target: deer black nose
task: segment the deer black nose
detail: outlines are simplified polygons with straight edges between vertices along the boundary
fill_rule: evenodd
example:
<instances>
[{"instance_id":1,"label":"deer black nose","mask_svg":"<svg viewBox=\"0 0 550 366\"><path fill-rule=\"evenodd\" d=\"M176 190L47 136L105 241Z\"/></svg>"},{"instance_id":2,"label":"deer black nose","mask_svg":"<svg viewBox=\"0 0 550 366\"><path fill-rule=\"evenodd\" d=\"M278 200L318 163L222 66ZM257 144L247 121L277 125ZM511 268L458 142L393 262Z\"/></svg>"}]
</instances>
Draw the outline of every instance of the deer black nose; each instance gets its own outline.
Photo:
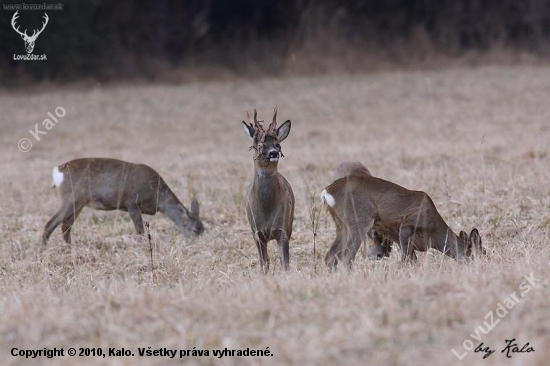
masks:
<instances>
[{"instance_id":1,"label":"deer black nose","mask_svg":"<svg viewBox=\"0 0 550 366\"><path fill-rule=\"evenodd\" d=\"M279 152L274 150L273 150L269 152L268 157L270 159L275 159L279 157Z\"/></svg>"}]
</instances>

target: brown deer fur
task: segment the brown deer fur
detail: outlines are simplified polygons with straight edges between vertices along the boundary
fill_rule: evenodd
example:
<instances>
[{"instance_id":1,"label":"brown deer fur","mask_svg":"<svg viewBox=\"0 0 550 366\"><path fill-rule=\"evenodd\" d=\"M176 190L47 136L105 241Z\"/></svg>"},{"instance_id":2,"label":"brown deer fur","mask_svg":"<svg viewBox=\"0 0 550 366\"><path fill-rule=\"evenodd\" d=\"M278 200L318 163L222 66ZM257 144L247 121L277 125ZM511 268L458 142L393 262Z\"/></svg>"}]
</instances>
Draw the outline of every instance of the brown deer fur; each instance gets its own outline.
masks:
<instances>
[{"instance_id":1,"label":"brown deer fur","mask_svg":"<svg viewBox=\"0 0 550 366\"><path fill-rule=\"evenodd\" d=\"M287 120L280 127L276 128L276 118L277 112L275 108L272 122L266 131L257 119L257 112L254 110L254 121L249 118L249 123L243 122L243 127L246 135L254 144L250 147L255 151L254 164L254 177L248 188L246 196L246 209L248 220L250 224L254 240L258 249L261 269L265 274L269 269L269 256L267 250L267 243L271 240L277 240L281 262L285 271L289 270L289 241L291 237L295 202L292 188L286 179L277 171L279 157L283 157L280 143L287 138L291 128L291 121Z\"/></svg>"},{"instance_id":2,"label":"brown deer fur","mask_svg":"<svg viewBox=\"0 0 550 366\"><path fill-rule=\"evenodd\" d=\"M339 261L350 266L367 232L372 229L389 240L400 243L403 261L416 260L415 250L423 251L434 248L458 260L472 256L474 250L483 251L478 230L474 228L469 236L463 232L458 236L449 228L440 215L430 197L424 192L410 190L388 181L370 176L348 176L337 180L327 187L322 194L336 225L336 238L325 258L326 264L334 269Z\"/></svg>"},{"instance_id":3,"label":"brown deer fur","mask_svg":"<svg viewBox=\"0 0 550 366\"><path fill-rule=\"evenodd\" d=\"M42 237L44 247L53 231L61 224L64 239L67 243L71 242L71 227L83 208L87 206L99 210L121 210L129 213L138 234L143 234L144 230L142 218L142 214L154 215L158 211L162 212L172 220L184 235L200 235L205 230L199 216L199 205L195 198L191 205L191 210L186 209L157 172L146 165L136 164L114 159L100 158L83 158L73 160L54 168L54 186L58 187L62 201L61 207L55 215L46 224Z\"/></svg>"},{"instance_id":4,"label":"brown deer fur","mask_svg":"<svg viewBox=\"0 0 550 366\"><path fill-rule=\"evenodd\" d=\"M373 245L367 245L365 241L365 247L363 251L363 258L367 257L374 260L380 259L384 257L389 257L392 247L392 241L389 239L384 237L374 230L370 229L367 234L369 238L371 238ZM359 176L368 177L372 176L369 170L361 163L357 161L347 161L340 164L333 175L333 181L349 176Z\"/></svg>"}]
</instances>

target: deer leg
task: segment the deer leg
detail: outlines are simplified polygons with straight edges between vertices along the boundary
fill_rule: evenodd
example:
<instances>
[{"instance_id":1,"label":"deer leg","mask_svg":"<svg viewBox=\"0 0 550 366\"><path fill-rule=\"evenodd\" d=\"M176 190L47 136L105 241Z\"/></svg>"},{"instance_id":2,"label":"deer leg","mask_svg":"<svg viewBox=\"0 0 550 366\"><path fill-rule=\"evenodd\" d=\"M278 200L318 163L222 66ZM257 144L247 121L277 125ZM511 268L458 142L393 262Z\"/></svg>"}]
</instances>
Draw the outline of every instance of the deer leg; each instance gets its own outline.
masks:
<instances>
[{"instance_id":1,"label":"deer leg","mask_svg":"<svg viewBox=\"0 0 550 366\"><path fill-rule=\"evenodd\" d=\"M74 223L76 219L82 210L83 206L80 207L75 209L74 209L69 216L65 218L62 222L62 226L61 227L63 234L64 241L68 244L71 244L71 236L70 234L72 226Z\"/></svg>"},{"instance_id":2,"label":"deer leg","mask_svg":"<svg viewBox=\"0 0 550 366\"><path fill-rule=\"evenodd\" d=\"M142 217L141 212L136 204L126 204L126 206L128 213L129 213L138 235L143 235L144 233L144 229Z\"/></svg>"},{"instance_id":3,"label":"deer leg","mask_svg":"<svg viewBox=\"0 0 550 366\"><path fill-rule=\"evenodd\" d=\"M265 239L261 238L256 238L255 236L255 242L257 246L259 254L259 257L261 270L263 274L267 274L269 271L270 262L269 255L267 249L267 242Z\"/></svg>"},{"instance_id":4,"label":"deer leg","mask_svg":"<svg viewBox=\"0 0 550 366\"><path fill-rule=\"evenodd\" d=\"M285 272L289 270L289 240L285 232L281 230L275 233L276 238L279 249L279 252L281 263Z\"/></svg>"},{"instance_id":5,"label":"deer leg","mask_svg":"<svg viewBox=\"0 0 550 366\"><path fill-rule=\"evenodd\" d=\"M344 250L340 253L341 257L350 268L358 250L366 238L367 231L370 231L374 223L374 218L366 220L359 220L352 222L350 226L347 244Z\"/></svg>"},{"instance_id":6,"label":"deer leg","mask_svg":"<svg viewBox=\"0 0 550 366\"><path fill-rule=\"evenodd\" d=\"M414 247L412 242L412 238L414 234L414 227L409 225L402 225L399 230L399 238L402 251L402 262L412 261L416 261L417 258L414 252Z\"/></svg>"},{"instance_id":7,"label":"deer leg","mask_svg":"<svg viewBox=\"0 0 550 366\"><path fill-rule=\"evenodd\" d=\"M368 257L368 252L369 246L367 241L366 240L362 248L362 258L365 259ZM373 230L369 230L371 231L368 231L367 235L375 244L376 246L375 234L377 233Z\"/></svg>"},{"instance_id":8,"label":"deer leg","mask_svg":"<svg viewBox=\"0 0 550 366\"><path fill-rule=\"evenodd\" d=\"M61 211L58 211L48 222L45 227L44 231L42 235L42 245L44 248L47 246L47 242L51 234L60 223L61 223L63 214Z\"/></svg>"},{"instance_id":9,"label":"deer leg","mask_svg":"<svg viewBox=\"0 0 550 366\"><path fill-rule=\"evenodd\" d=\"M350 195L346 203L345 219L347 228L347 237L344 246L343 251L340 252L340 260L344 260L347 265L350 268L358 250L366 239L367 233L373 228L375 220L377 216L377 211L375 206L368 198L361 196L356 196Z\"/></svg>"},{"instance_id":10,"label":"deer leg","mask_svg":"<svg viewBox=\"0 0 550 366\"><path fill-rule=\"evenodd\" d=\"M342 245L343 239L346 234L347 230L343 224L341 223L333 216L334 220L337 224L336 231L336 237L331 246L325 257L325 263L332 271L336 270L338 262L339 253L343 250Z\"/></svg>"},{"instance_id":11,"label":"deer leg","mask_svg":"<svg viewBox=\"0 0 550 366\"><path fill-rule=\"evenodd\" d=\"M45 226L44 231L42 237L42 242L43 248L46 247L48 239L52 233L61 223L69 218L75 212L74 203L69 203L67 202L62 204L62 207L58 211L48 222Z\"/></svg>"},{"instance_id":12,"label":"deer leg","mask_svg":"<svg viewBox=\"0 0 550 366\"><path fill-rule=\"evenodd\" d=\"M411 262L415 263L416 262L418 261L417 257L415 253L414 249L413 249L410 256L411 260Z\"/></svg>"}]
</instances>

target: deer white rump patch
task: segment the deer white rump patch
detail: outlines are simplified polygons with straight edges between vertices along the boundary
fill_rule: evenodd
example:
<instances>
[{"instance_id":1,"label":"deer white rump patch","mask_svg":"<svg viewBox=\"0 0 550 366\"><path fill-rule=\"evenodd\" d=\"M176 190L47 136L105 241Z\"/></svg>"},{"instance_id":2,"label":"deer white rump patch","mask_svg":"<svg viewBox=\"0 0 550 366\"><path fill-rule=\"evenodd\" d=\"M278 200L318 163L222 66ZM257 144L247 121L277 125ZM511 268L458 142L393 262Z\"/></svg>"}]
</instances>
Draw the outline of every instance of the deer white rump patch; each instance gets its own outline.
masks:
<instances>
[{"instance_id":1,"label":"deer white rump patch","mask_svg":"<svg viewBox=\"0 0 550 366\"><path fill-rule=\"evenodd\" d=\"M321 195L323 199L330 207L334 207L334 206L336 203L334 197L326 191L326 189L322 191Z\"/></svg>"},{"instance_id":2,"label":"deer white rump patch","mask_svg":"<svg viewBox=\"0 0 550 366\"><path fill-rule=\"evenodd\" d=\"M58 167L55 167L53 170L53 177L54 187L58 187L62 184L64 179L64 175L63 173L59 171Z\"/></svg>"}]
</instances>

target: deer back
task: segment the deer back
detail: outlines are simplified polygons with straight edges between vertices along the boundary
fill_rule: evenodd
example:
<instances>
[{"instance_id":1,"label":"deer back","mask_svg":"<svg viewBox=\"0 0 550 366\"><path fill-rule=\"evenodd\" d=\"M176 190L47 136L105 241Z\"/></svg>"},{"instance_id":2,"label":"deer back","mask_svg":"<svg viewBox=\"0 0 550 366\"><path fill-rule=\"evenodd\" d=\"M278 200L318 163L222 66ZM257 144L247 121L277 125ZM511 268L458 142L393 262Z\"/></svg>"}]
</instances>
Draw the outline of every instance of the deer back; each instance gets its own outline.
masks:
<instances>
[{"instance_id":1,"label":"deer back","mask_svg":"<svg viewBox=\"0 0 550 366\"><path fill-rule=\"evenodd\" d=\"M135 164L115 159L93 158L84 158L70 161L58 167L59 172L63 174L63 180L59 188L62 196L74 197L75 200L89 200L91 206L102 209L118 209L125 208L126 202L139 202L143 207L143 212L152 214L158 211L158 206L170 201L177 203L177 199L157 172L148 166L141 164Z\"/></svg>"},{"instance_id":2,"label":"deer back","mask_svg":"<svg viewBox=\"0 0 550 366\"><path fill-rule=\"evenodd\" d=\"M201 233L205 230L199 217L199 204L197 200L193 199L189 210L184 206L158 173L149 166L142 164L136 164L115 159L101 158L83 158L73 160L59 166L54 171L54 184L59 187L60 193L64 203L75 202L77 206L86 205L96 209L105 210L114 210L118 209L126 211L128 204L137 205L141 213L152 215L159 211L165 214L185 233L189 231Z\"/></svg>"},{"instance_id":3,"label":"deer back","mask_svg":"<svg viewBox=\"0 0 550 366\"><path fill-rule=\"evenodd\" d=\"M413 238L413 244L416 250L424 251L433 246L442 252L454 258L460 258L471 255L472 249L482 252L481 241L478 230L474 229L469 237L463 235L457 236L448 226L439 213L433 201L425 192L410 190L391 182L371 176L349 176L337 180L327 187L324 194L326 200L335 215L339 216L339 220L347 224L355 217L363 218L367 215L375 220L373 229L395 242L399 242L399 231L401 226L408 225L420 230L421 234Z\"/></svg>"},{"instance_id":4,"label":"deer back","mask_svg":"<svg viewBox=\"0 0 550 366\"><path fill-rule=\"evenodd\" d=\"M410 222L414 225L435 229L442 225L447 227L437 211L431 198L425 192L409 190L389 181L370 176L349 176L337 180L327 187L325 191L333 197L332 207L335 214L340 216L342 220L349 222L348 218L369 216L375 220L373 228L395 242L399 242L399 228L405 222Z\"/></svg>"},{"instance_id":5,"label":"deer back","mask_svg":"<svg viewBox=\"0 0 550 366\"><path fill-rule=\"evenodd\" d=\"M370 172L362 163L355 161L347 161L340 164L336 170L333 175L333 181L349 176L353 175L358 176L371 176Z\"/></svg>"}]
</instances>

